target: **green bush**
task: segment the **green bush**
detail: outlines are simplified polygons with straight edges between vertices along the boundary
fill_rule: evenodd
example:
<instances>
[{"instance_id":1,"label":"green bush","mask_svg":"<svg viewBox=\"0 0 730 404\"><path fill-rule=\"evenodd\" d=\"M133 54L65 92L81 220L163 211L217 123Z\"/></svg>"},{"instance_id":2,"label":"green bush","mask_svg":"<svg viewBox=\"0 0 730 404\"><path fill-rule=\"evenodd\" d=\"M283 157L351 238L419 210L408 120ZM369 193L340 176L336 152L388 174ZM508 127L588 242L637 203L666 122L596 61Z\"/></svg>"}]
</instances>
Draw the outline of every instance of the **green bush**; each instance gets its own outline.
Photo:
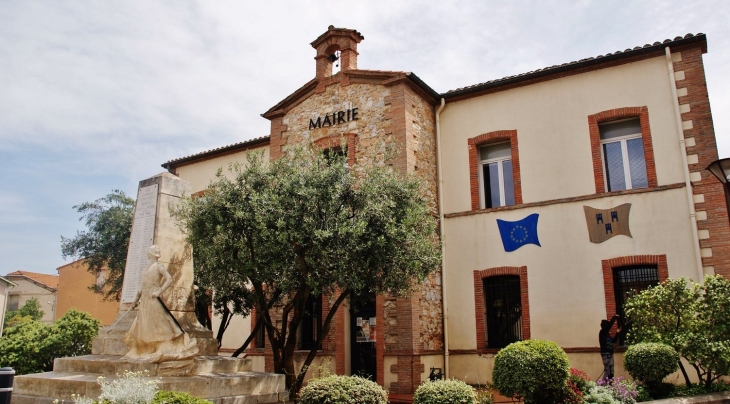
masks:
<instances>
[{"instance_id":1,"label":"green bush","mask_svg":"<svg viewBox=\"0 0 730 404\"><path fill-rule=\"evenodd\" d=\"M439 380L431 382L425 382L418 387L414 394L414 404L475 404L477 397L475 390L470 386L464 382L459 380L449 379L451 380Z\"/></svg>"},{"instance_id":2,"label":"green bush","mask_svg":"<svg viewBox=\"0 0 730 404\"><path fill-rule=\"evenodd\" d=\"M664 378L678 369L679 356L676 350L670 346L660 343L641 343L629 346L624 357L624 367L635 380L645 384L660 383Z\"/></svg>"},{"instance_id":3,"label":"green bush","mask_svg":"<svg viewBox=\"0 0 730 404\"><path fill-rule=\"evenodd\" d=\"M333 375L311 380L300 392L300 404L387 404L387 392L380 386L376 383L367 379L355 376L344 376Z\"/></svg>"},{"instance_id":4,"label":"green bush","mask_svg":"<svg viewBox=\"0 0 730 404\"><path fill-rule=\"evenodd\" d=\"M554 342L542 340L528 340L511 344L496 354L493 375L493 384L502 394L508 397L519 396L528 404L548 404L561 401L564 395L566 383L569 376L569 362L566 353Z\"/></svg>"},{"instance_id":5,"label":"green bush","mask_svg":"<svg viewBox=\"0 0 730 404\"><path fill-rule=\"evenodd\" d=\"M47 325L34 320L25 321L4 330L4 334L0 341L0 367L13 367L18 374L24 374L35 373L52 370L54 358L89 354L91 350L91 341L97 335L100 324L99 320L93 318L87 313L72 309L53 324Z\"/></svg>"},{"instance_id":6,"label":"green bush","mask_svg":"<svg viewBox=\"0 0 730 404\"><path fill-rule=\"evenodd\" d=\"M210 404L210 401L190 395L189 393L172 391L160 390L155 395L150 404Z\"/></svg>"}]
</instances>

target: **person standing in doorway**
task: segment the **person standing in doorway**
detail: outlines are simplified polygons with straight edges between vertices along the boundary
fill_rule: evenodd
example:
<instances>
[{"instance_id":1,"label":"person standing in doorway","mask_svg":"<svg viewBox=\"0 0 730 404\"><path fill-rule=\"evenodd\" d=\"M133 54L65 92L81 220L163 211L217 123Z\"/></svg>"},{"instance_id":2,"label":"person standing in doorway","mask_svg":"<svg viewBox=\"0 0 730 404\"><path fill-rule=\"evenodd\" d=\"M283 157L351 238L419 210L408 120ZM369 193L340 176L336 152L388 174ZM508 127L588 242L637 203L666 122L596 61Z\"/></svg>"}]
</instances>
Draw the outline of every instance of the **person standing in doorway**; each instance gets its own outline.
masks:
<instances>
[{"instance_id":1,"label":"person standing in doorway","mask_svg":"<svg viewBox=\"0 0 730 404\"><path fill-rule=\"evenodd\" d=\"M614 343L618 341L621 330L621 326L619 321L619 327L614 336L611 336L610 331L616 320L620 319L620 315L614 315L610 321L604 319L601 322L601 328L599 335L600 352L604 368L603 374L598 379L612 379L614 376L614 360L613 356L614 352Z\"/></svg>"}]
</instances>

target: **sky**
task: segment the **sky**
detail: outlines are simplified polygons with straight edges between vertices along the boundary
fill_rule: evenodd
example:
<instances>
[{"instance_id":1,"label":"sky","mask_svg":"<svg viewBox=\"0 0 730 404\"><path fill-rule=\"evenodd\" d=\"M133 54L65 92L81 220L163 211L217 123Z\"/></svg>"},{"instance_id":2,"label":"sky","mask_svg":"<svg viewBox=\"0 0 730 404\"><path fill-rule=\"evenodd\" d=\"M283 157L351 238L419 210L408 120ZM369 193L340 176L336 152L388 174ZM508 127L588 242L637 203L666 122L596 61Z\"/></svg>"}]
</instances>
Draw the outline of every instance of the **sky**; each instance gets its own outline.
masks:
<instances>
[{"instance_id":1,"label":"sky","mask_svg":"<svg viewBox=\"0 0 730 404\"><path fill-rule=\"evenodd\" d=\"M730 157L730 79L730 1L625 0L577 1L418 1L414 0L264 1L66 1L0 0L0 5L0 249L0 276L16 270L52 273L66 263L60 253L60 236L70 237L85 228L73 206L102 197L117 188L135 198L138 182L165 170L159 165L178 157L269 134L269 122L259 115L315 76L314 51L309 44L331 25L359 30L366 39L358 45L360 69L412 71L438 92L694 33L707 33L709 50L704 61L720 157Z\"/></svg>"}]
</instances>

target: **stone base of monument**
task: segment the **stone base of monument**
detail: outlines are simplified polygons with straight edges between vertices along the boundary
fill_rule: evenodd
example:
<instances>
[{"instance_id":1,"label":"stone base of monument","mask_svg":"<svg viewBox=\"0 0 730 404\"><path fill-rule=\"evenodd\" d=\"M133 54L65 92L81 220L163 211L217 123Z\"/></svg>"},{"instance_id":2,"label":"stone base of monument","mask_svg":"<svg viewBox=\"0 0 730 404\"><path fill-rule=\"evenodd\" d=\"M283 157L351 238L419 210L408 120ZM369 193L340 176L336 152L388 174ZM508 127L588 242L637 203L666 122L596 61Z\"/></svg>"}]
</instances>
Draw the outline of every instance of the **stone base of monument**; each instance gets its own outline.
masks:
<instances>
[{"instance_id":1,"label":"stone base of monument","mask_svg":"<svg viewBox=\"0 0 730 404\"><path fill-rule=\"evenodd\" d=\"M123 340L125 335L130 328L138 312L133 310L128 313L120 313L114 327L105 327L100 330L98 336L93 340L91 353L95 355L111 355L124 356L129 350ZM193 313L184 313L175 312L177 320L190 337L195 339L198 349L198 355L205 356L215 356L218 352L218 343L216 339L212 337L212 332L199 325Z\"/></svg>"},{"instance_id":2,"label":"stone base of monument","mask_svg":"<svg viewBox=\"0 0 730 404\"><path fill-rule=\"evenodd\" d=\"M101 392L97 379L102 376L109 380L113 380L126 371L147 371L147 378L160 380L159 389L187 392L195 396L207 399L217 404L238 404L286 402L288 398L283 375L251 371L251 360L216 356L200 356L187 361L164 362L157 364L131 361L115 355L89 355L76 357L60 358L55 360L53 372L19 376L15 378L12 400L13 404L49 404L55 399L59 399L59 404L72 403L71 394L78 394L88 397L96 398Z\"/></svg>"}]
</instances>

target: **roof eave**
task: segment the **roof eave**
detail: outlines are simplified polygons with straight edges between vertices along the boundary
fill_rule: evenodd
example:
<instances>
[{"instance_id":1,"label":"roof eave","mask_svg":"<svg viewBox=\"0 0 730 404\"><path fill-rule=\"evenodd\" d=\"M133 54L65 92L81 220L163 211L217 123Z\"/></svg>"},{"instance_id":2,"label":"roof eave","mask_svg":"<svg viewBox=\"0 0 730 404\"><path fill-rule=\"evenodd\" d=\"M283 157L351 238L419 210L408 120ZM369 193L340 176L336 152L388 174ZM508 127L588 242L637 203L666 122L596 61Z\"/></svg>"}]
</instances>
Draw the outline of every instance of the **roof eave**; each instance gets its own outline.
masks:
<instances>
[{"instance_id":1,"label":"roof eave","mask_svg":"<svg viewBox=\"0 0 730 404\"><path fill-rule=\"evenodd\" d=\"M690 45L694 43L702 43L702 53L707 53L706 34L698 34L693 36L676 40L669 40L662 43L641 48L605 56L589 58L573 63L568 63L552 68L548 68L530 73L524 74L501 80L494 80L494 81L444 93L439 96L447 100L457 98L457 99L468 98L470 95L508 86L525 81L547 77L575 70L599 65L617 61L624 59L630 59L653 53L658 53L668 47L674 47Z\"/></svg>"}]
</instances>

